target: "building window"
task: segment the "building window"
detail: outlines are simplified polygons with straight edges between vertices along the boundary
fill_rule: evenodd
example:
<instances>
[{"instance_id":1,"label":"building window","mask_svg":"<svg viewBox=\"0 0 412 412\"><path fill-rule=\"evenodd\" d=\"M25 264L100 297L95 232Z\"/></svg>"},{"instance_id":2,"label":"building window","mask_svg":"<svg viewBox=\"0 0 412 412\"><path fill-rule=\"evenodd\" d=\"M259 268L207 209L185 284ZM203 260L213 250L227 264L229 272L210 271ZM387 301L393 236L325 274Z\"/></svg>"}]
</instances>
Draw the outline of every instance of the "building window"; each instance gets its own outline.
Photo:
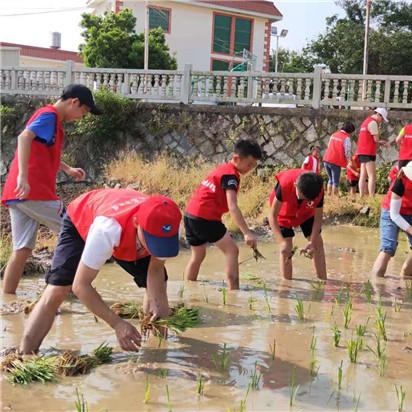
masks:
<instances>
[{"instance_id":1,"label":"building window","mask_svg":"<svg viewBox=\"0 0 412 412\"><path fill-rule=\"evenodd\" d=\"M230 55L242 53L244 49L251 51L252 20L226 15L214 14L213 52Z\"/></svg>"},{"instance_id":2,"label":"building window","mask_svg":"<svg viewBox=\"0 0 412 412\"><path fill-rule=\"evenodd\" d=\"M164 32L169 33L170 33L170 9L161 8L149 7L149 29L159 28L163 29Z\"/></svg>"},{"instance_id":3,"label":"building window","mask_svg":"<svg viewBox=\"0 0 412 412\"><path fill-rule=\"evenodd\" d=\"M228 71L230 62L226 61L213 59L212 62L212 71Z\"/></svg>"}]
</instances>

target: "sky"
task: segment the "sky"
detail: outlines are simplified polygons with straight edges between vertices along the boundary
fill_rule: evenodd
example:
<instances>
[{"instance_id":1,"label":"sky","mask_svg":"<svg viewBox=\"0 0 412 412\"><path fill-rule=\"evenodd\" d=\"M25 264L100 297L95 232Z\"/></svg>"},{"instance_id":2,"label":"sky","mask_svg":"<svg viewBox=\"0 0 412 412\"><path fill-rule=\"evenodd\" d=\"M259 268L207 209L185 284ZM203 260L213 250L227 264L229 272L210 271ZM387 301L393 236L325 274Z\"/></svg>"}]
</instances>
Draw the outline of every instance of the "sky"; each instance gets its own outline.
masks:
<instances>
[{"instance_id":1,"label":"sky","mask_svg":"<svg viewBox=\"0 0 412 412\"><path fill-rule=\"evenodd\" d=\"M78 45L82 42L81 31L79 25L81 13L89 11L86 7L86 0L32 0L0 0L0 41L9 42L46 47L50 46L51 32L58 31L62 34L62 49L77 51ZM325 18L334 14L338 14L342 11L335 5L334 0L275 0L274 2L285 18L278 25L279 29L288 28L288 36L280 39L279 46L295 50L301 49L309 41L325 30ZM271 47L275 48L275 41L273 37Z\"/></svg>"}]
</instances>

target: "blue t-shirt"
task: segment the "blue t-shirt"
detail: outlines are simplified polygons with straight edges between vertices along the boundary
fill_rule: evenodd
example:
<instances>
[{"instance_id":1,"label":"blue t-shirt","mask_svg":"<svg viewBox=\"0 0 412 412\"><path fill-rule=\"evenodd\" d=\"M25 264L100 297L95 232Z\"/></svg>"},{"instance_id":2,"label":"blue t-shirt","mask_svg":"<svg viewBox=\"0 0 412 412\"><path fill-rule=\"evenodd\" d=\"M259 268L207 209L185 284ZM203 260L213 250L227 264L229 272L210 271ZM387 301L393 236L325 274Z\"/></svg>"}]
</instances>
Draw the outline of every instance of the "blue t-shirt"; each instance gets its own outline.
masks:
<instances>
[{"instance_id":1,"label":"blue t-shirt","mask_svg":"<svg viewBox=\"0 0 412 412\"><path fill-rule=\"evenodd\" d=\"M26 128L36 134L35 140L36 140L49 146L54 144L55 140L56 128L56 115L51 112L45 112L36 118L33 122L29 124ZM20 202L25 201L24 199L13 199L6 202L7 205Z\"/></svg>"},{"instance_id":2,"label":"blue t-shirt","mask_svg":"<svg viewBox=\"0 0 412 412\"><path fill-rule=\"evenodd\" d=\"M26 128L36 134L35 140L39 141L48 145L52 145L55 141L56 127L56 117L55 113L49 112L45 112L36 118L33 122L29 124Z\"/></svg>"}]
</instances>

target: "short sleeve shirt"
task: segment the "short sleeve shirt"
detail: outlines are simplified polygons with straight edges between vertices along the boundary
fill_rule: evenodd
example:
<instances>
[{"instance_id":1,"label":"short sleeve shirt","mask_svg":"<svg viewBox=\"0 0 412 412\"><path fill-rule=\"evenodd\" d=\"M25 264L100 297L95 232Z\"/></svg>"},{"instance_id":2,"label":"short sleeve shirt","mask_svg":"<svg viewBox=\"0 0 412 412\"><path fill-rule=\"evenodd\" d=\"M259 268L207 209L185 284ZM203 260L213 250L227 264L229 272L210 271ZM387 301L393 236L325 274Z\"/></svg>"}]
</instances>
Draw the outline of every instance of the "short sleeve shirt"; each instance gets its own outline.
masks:
<instances>
[{"instance_id":1,"label":"short sleeve shirt","mask_svg":"<svg viewBox=\"0 0 412 412\"><path fill-rule=\"evenodd\" d=\"M37 140L48 145L52 145L55 141L56 127L56 117L55 113L49 112L45 112L40 115L32 122L25 128L33 132L36 136L35 140Z\"/></svg>"},{"instance_id":2,"label":"short sleeve shirt","mask_svg":"<svg viewBox=\"0 0 412 412\"><path fill-rule=\"evenodd\" d=\"M373 136L379 135L379 128L378 123L374 120L368 124L368 130Z\"/></svg>"},{"instance_id":3,"label":"short sleeve shirt","mask_svg":"<svg viewBox=\"0 0 412 412\"><path fill-rule=\"evenodd\" d=\"M233 190L237 191L239 187L239 180L236 175L223 175L221 179L221 187L225 190Z\"/></svg>"},{"instance_id":4,"label":"short sleeve shirt","mask_svg":"<svg viewBox=\"0 0 412 412\"><path fill-rule=\"evenodd\" d=\"M405 191L405 187L401 179L396 179L394 184L392 187L391 191L401 197L403 196Z\"/></svg>"}]
</instances>

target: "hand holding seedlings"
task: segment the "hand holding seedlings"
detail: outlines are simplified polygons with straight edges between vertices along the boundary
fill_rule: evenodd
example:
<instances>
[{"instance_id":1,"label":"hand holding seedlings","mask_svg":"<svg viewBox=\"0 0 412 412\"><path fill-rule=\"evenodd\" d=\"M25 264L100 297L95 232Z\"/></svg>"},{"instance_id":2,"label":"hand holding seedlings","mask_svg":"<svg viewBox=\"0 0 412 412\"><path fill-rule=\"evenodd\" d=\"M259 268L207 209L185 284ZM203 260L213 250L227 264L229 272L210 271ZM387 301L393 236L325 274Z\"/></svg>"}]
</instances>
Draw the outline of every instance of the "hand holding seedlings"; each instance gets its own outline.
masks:
<instances>
[{"instance_id":1,"label":"hand holding seedlings","mask_svg":"<svg viewBox=\"0 0 412 412\"><path fill-rule=\"evenodd\" d=\"M253 256L256 261L256 262L260 259L264 260L265 259L266 259L259 251L257 248L257 246L256 246L252 248L253 250Z\"/></svg>"}]
</instances>

